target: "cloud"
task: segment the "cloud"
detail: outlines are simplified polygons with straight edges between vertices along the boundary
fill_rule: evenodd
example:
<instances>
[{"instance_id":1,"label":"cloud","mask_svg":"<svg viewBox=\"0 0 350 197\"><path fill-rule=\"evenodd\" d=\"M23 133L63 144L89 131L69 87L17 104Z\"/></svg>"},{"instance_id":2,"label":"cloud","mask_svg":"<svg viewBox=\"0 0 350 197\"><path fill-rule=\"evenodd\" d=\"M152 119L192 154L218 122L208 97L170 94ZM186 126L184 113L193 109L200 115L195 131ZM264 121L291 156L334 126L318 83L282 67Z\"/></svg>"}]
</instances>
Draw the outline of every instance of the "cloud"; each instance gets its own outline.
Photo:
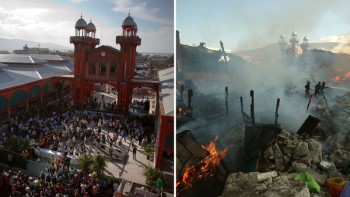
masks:
<instances>
[{"instance_id":1,"label":"cloud","mask_svg":"<svg viewBox=\"0 0 350 197\"><path fill-rule=\"evenodd\" d=\"M139 35L142 39L140 48L137 49L141 52L153 52L157 53L159 52L170 53L174 53L174 32L173 27L169 27L165 26L167 27L162 27L151 30L153 31L146 32L142 32ZM150 49L146 49L145 46L152 46L148 48Z\"/></svg>"},{"instance_id":2,"label":"cloud","mask_svg":"<svg viewBox=\"0 0 350 197\"><path fill-rule=\"evenodd\" d=\"M328 36L320 39L322 43L323 42L331 42L346 43L350 43L350 35L342 35L340 36L334 35L332 36Z\"/></svg>"},{"instance_id":3,"label":"cloud","mask_svg":"<svg viewBox=\"0 0 350 197\"><path fill-rule=\"evenodd\" d=\"M54 9L46 8L32 8L34 7L21 8L7 9L9 8L0 7L0 27L1 37L13 38L17 38L34 41L41 42L52 42L63 45L69 47L73 46L69 46L68 37L73 34L74 29L69 27L75 22L70 22L67 17L61 17L58 21L58 13Z\"/></svg>"},{"instance_id":4,"label":"cloud","mask_svg":"<svg viewBox=\"0 0 350 197\"><path fill-rule=\"evenodd\" d=\"M131 16L147 21L154 23L165 25L173 25L173 21L163 18L159 18L157 15L159 11L159 8L151 8L147 7L147 3L146 2L142 3L138 3L134 2L131 0L115 0L114 2L115 6L112 10L116 12L122 13L125 14L131 13Z\"/></svg>"},{"instance_id":5,"label":"cloud","mask_svg":"<svg viewBox=\"0 0 350 197\"><path fill-rule=\"evenodd\" d=\"M338 35L334 35L332 36L328 36L320 39L322 43L323 42L337 42L338 44L330 50L332 51L330 52L337 53L343 53L350 54L350 35L344 35L336 36Z\"/></svg>"}]
</instances>

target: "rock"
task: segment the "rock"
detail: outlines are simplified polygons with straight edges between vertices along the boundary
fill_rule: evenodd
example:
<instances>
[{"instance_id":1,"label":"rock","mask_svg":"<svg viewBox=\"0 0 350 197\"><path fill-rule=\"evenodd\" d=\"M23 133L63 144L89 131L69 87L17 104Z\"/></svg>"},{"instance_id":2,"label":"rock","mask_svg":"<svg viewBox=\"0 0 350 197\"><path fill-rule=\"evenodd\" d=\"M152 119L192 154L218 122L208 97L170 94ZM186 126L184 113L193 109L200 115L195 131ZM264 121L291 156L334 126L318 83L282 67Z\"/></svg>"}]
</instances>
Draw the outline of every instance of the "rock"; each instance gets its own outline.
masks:
<instances>
[{"instance_id":1,"label":"rock","mask_svg":"<svg viewBox=\"0 0 350 197\"><path fill-rule=\"evenodd\" d=\"M280 171L282 167L283 163L283 159L281 158L279 159L277 159L275 160L276 170Z\"/></svg>"},{"instance_id":2,"label":"rock","mask_svg":"<svg viewBox=\"0 0 350 197\"><path fill-rule=\"evenodd\" d=\"M293 159L294 157L295 155L295 159L302 157L307 156L309 152L308 144L305 142L299 142L297 145L296 149L295 150L295 154L294 152Z\"/></svg>"},{"instance_id":3,"label":"rock","mask_svg":"<svg viewBox=\"0 0 350 197\"><path fill-rule=\"evenodd\" d=\"M272 172L261 173L257 174L257 180L258 182L262 182L271 178L277 177L278 175L276 171L270 171Z\"/></svg>"},{"instance_id":4,"label":"rock","mask_svg":"<svg viewBox=\"0 0 350 197\"><path fill-rule=\"evenodd\" d=\"M282 141L286 140L290 140L292 137L292 135L288 132L286 130L282 130L280 134L278 134L278 139L280 140L284 140Z\"/></svg>"},{"instance_id":5,"label":"rock","mask_svg":"<svg viewBox=\"0 0 350 197\"><path fill-rule=\"evenodd\" d=\"M290 140L286 140L285 142L286 146L286 148L291 149L295 149L297 144L297 141Z\"/></svg>"},{"instance_id":6,"label":"rock","mask_svg":"<svg viewBox=\"0 0 350 197\"><path fill-rule=\"evenodd\" d=\"M336 170L331 170L328 174L328 178L340 177L344 177L340 172L335 169Z\"/></svg>"},{"instance_id":7,"label":"rock","mask_svg":"<svg viewBox=\"0 0 350 197\"><path fill-rule=\"evenodd\" d=\"M336 170L335 164L333 162L325 161L321 161L320 164L320 168L325 171L329 173L331 171Z\"/></svg>"},{"instance_id":8,"label":"rock","mask_svg":"<svg viewBox=\"0 0 350 197\"><path fill-rule=\"evenodd\" d=\"M278 159L282 159L283 157L282 151L280 149L278 145L278 144L275 143L272 148L274 152L274 157Z\"/></svg>"},{"instance_id":9,"label":"rock","mask_svg":"<svg viewBox=\"0 0 350 197\"><path fill-rule=\"evenodd\" d=\"M311 166L311 164L319 164L322 159L322 155L319 152L315 151L310 151L307 156L306 156L299 160L299 161L304 163L308 165L309 166Z\"/></svg>"},{"instance_id":10,"label":"rock","mask_svg":"<svg viewBox=\"0 0 350 197\"><path fill-rule=\"evenodd\" d=\"M255 187L255 191L258 191L259 193L263 191L267 190L267 186L263 183L260 184Z\"/></svg>"},{"instance_id":11,"label":"rock","mask_svg":"<svg viewBox=\"0 0 350 197\"><path fill-rule=\"evenodd\" d=\"M285 155L283 156L284 162L285 163L289 163L290 159L287 155Z\"/></svg>"},{"instance_id":12,"label":"rock","mask_svg":"<svg viewBox=\"0 0 350 197\"><path fill-rule=\"evenodd\" d=\"M264 152L264 158L267 159L271 156L273 156L273 151L272 146L268 146Z\"/></svg>"},{"instance_id":13,"label":"rock","mask_svg":"<svg viewBox=\"0 0 350 197\"><path fill-rule=\"evenodd\" d=\"M327 174L321 174L313 170L309 169L307 170L306 170L316 181L316 182L322 186L326 183L328 177Z\"/></svg>"},{"instance_id":14,"label":"rock","mask_svg":"<svg viewBox=\"0 0 350 197\"><path fill-rule=\"evenodd\" d=\"M308 169L307 165L303 163L295 162L294 163L293 161L292 166L295 172L299 173Z\"/></svg>"},{"instance_id":15,"label":"rock","mask_svg":"<svg viewBox=\"0 0 350 197\"><path fill-rule=\"evenodd\" d=\"M320 153L321 155L322 153L322 145L314 139L310 139L308 143L308 144L310 151L315 151Z\"/></svg>"},{"instance_id":16,"label":"rock","mask_svg":"<svg viewBox=\"0 0 350 197\"><path fill-rule=\"evenodd\" d=\"M300 182L293 179L296 175L292 173L293 177L286 175L278 176L276 171L265 173L233 173L228 176L232 178L230 184L226 182L225 187L221 195L223 197L237 197L252 196L275 197L285 196L302 197L310 197L310 193L307 187L306 183ZM262 182L257 181L262 179Z\"/></svg>"}]
</instances>

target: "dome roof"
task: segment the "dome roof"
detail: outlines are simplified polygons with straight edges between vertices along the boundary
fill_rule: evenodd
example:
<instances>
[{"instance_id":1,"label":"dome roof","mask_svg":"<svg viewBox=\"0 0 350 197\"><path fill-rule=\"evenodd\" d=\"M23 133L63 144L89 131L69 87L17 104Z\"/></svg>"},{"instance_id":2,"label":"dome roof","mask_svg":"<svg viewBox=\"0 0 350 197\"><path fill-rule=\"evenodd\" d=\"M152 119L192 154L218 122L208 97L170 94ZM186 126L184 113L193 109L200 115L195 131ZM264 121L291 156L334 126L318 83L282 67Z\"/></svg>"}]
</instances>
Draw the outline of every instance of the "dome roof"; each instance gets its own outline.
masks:
<instances>
[{"instance_id":1,"label":"dome roof","mask_svg":"<svg viewBox=\"0 0 350 197\"><path fill-rule=\"evenodd\" d=\"M123 26L128 26L132 27L132 26L136 28L137 30L137 25L134 21L132 17L130 16L130 12L129 14L124 20L122 26L125 27Z\"/></svg>"},{"instance_id":2,"label":"dome roof","mask_svg":"<svg viewBox=\"0 0 350 197\"><path fill-rule=\"evenodd\" d=\"M306 35L303 39L305 41L309 41L309 39Z\"/></svg>"},{"instance_id":3,"label":"dome roof","mask_svg":"<svg viewBox=\"0 0 350 197\"><path fill-rule=\"evenodd\" d=\"M293 31L291 34L291 36L297 36L297 32Z\"/></svg>"},{"instance_id":4,"label":"dome roof","mask_svg":"<svg viewBox=\"0 0 350 197\"><path fill-rule=\"evenodd\" d=\"M81 18L76 22L75 27L77 29L86 29L87 27L87 23L86 22L82 17L81 15Z\"/></svg>"},{"instance_id":5,"label":"dome roof","mask_svg":"<svg viewBox=\"0 0 350 197\"><path fill-rule=\"evenodd\" d=\"M91 21L91 19L89 23L87 26L87 31L90 32L96 32L96 27L95 26Z\"/></svg>"}]
</instances>

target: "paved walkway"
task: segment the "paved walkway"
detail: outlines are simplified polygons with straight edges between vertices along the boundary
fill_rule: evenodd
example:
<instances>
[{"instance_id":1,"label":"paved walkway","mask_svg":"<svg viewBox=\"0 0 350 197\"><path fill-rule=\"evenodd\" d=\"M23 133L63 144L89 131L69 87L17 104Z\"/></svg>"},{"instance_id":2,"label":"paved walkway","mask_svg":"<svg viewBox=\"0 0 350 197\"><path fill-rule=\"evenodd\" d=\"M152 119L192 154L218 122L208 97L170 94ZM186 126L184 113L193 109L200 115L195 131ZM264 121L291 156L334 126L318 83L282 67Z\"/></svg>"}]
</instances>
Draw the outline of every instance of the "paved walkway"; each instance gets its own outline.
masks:
<instances>
[{"instance_id":1,"label":"paved walkway","mask_svg":"<svg viewBox=\"0 0 350 197\"><path fill-rule=\"evenodd\" d=\"M131 181L144 185L146 185L146 179L144 175L143 174L143 170L144 166L149 165L153 166L153 161L151 161L147 160L146 156L143 152L143 149L138 145L136 145L138 150L136 156L136 160L133 159L133 154L131 149L130 140L126 138L126 141L122 140L122 146L127 148L126 151L128 151L127 157L125 162L115 160L112 162L108 161L107 164L107 168L105 172L105 174L110 176L119 177L119 173L121 172L121 174L122 178Z\"/></svg>"}]
</instances>

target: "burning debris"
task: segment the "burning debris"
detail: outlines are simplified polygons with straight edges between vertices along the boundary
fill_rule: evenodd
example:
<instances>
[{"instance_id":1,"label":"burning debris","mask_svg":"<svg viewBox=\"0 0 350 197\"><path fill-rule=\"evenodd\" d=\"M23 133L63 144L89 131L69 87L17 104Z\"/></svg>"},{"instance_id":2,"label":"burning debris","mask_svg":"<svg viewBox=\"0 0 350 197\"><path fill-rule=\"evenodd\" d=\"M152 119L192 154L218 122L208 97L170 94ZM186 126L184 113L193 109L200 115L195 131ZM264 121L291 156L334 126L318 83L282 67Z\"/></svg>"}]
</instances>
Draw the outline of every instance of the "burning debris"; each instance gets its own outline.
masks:
<instances>
[{"instance_id":1,"label":"burning debris","mask_svg":"<svg viewBox=\"0 0 350 197\"><path fill-rule=\"evenodd\" d=\"M205 157L191 165L188 165L185 170L182 174L182 176L178 177L178 181L176 185L178 195L184 196L183 193L184 192L200 182L201 183L210 177L215 176L218 169L221 164L222 159L226 154L229 148L225 148L225 149L221 151L218 149L216 144L218 139L218 135L216 135L215 139L210 142L208 146L201 145L201 149L203 149L206 153Z\"/></svg>"},{"instance_id":2,"label":"burning debris","mask_svg":"<svg viewBox=\"0 0 350 197\"><path fill-rule=\"evenodd\" d=\"M332 80L337 82L342 81L344 81L350 79L350 72L346 72L348 73L345 73L342 77L338 75L337 75L333 78L332 79Z\"/></svg>"},{"instance_id":3,"label":"burning debris","mask_svg":"<svg viewBox=\"0 0 350 197\"><path fill-rule=\"evenodd\" d=\"M217 134L213 142L211 140L208 146L200 146L204 149L209 152L209 155L204 158L200 162L186 168L185 172L183 175L181 180L177 182L176 186L180 188L181 186L183 191L191 187L194 182L199 180L203 178L206 174L213 176L217 169L222 159L226 154L228 149L226 147L223 151L219 151L216 146L215 143L218 139L218 135Z\"/></svg>"}]
</instances>

